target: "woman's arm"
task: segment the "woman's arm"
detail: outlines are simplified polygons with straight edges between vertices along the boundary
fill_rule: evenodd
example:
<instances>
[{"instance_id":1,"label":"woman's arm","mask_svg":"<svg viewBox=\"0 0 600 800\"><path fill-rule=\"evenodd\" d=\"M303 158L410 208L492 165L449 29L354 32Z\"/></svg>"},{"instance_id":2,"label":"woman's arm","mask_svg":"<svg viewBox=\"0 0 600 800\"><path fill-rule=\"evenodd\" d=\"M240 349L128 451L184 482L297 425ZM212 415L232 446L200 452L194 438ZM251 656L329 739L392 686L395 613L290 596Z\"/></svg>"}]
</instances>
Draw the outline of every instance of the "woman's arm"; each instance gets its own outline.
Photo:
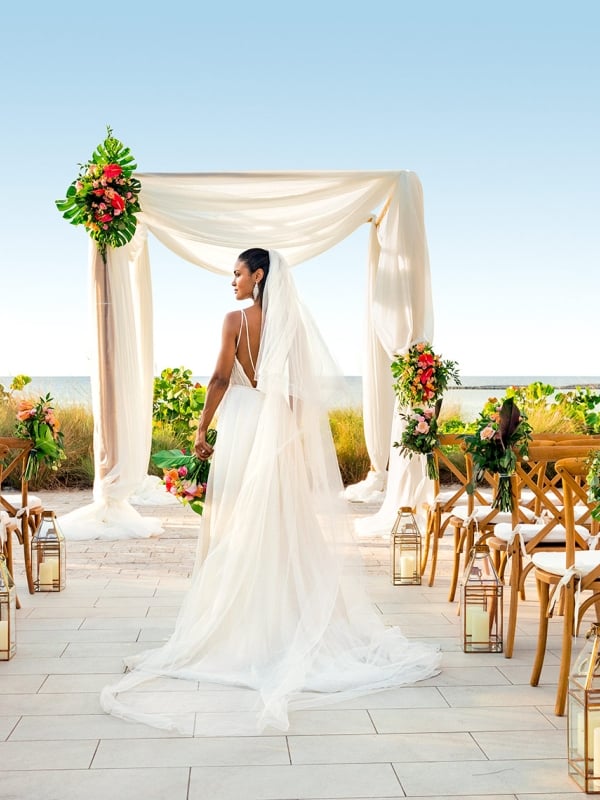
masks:
<instances>
[{"instance_id":1,"label":"woman's arm","mask_svg":"<svg viewBox=\"0 0 600 800\"><path fill-rule=\"evenodd\" d=\"M228 387L235 357L236 347L236 338L239 327L239 312L231 312L225 316L223 327L221 348L213 374L208 382L204 408L200 417L194 445L195 455L204 461L209 458L213 451L213 447L206 442L206 432Z\"/></svg>"}]
</instances>

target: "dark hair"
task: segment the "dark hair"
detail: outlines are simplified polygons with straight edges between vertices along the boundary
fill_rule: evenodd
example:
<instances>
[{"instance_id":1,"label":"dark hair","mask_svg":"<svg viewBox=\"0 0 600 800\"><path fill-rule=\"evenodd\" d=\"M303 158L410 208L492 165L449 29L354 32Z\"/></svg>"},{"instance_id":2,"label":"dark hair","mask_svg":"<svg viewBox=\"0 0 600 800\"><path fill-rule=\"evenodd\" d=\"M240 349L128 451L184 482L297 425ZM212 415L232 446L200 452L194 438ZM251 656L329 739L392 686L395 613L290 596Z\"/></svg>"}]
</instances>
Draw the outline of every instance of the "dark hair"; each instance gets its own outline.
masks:
<instances>
[{"instance_id":1,"label":"dark hair","mask_svg":"<svg viewBox=\"0 0 600 800\"><path fill-rule=\"evenodd\" d=\"M239 254L238 260L244 262L248 268L251 274L255 273L258 269L263 269L263 277L258 283L261 303L263 297L264 289L269 270L270 262L268 250L260 248L251 248Z\"/></svg>"}]
</instances>

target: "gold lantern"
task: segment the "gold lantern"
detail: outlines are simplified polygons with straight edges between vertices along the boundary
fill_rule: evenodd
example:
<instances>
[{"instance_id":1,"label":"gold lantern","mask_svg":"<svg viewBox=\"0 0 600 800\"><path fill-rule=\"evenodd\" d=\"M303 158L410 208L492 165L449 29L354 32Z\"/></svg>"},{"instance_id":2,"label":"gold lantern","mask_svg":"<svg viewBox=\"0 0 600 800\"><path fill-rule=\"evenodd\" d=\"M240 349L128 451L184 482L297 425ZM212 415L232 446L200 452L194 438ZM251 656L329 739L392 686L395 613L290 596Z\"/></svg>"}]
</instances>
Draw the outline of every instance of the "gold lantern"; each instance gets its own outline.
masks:
<instances>
[{"instance_id":1,"label":"gold lantern","mask_svg":"<svg viewBox=\"0 0 600 800\"><path fill-rule=\"evenodd\" d=\"M600 794L600 624L595 623L586 635L585 645L574 661L569 680L567 707L568 723L568 769L570 777L587 793Z\"/></svg>"},{"instance_id":2,"label":"gold lantern","mask_svg":"<svg viewBox=\"0 0 600 800\"><path fill-rule=\"evenodd\" d=\"M15 655L16 649L16 593L13 579L8 569L5 557L0 554L0 660L9 660Z\"/></svg>"},{"instance_id":3,"label":"gold lantern","mask_svg":"<svg viewBox=\"0 0 600 800\"><path fill-rule=\"evenodd\" d=\"M471 550L470 558L462 579L461 594L462 638L464 652L489 652L500 653L503 649L503 586L495 570L488 545L479 541Z\"/></svg>"},{"instance_id":4,"label":"gold lantern","mask_svg":"<svg viewBox=\"0 0 600 800\"><path fill-rule=\"evenodd\" d=\"M64 590L66 583L66 546L64 536L60 529L53 511L44 510L41 521L35 533L31 543L32 561L32 573L34 577L35 590L50 592Z\"/></svg>"},{"instance_id":5,"label":"gold lantern","mask_svg":"<svg viewBox=\"0 0 600 800\"><path fill-rule=\"evenodd\" d=\"M393 585L421 584L421 535L411 507L401 507L391 532L391 572Z\"/></svg>"}]
</instances>

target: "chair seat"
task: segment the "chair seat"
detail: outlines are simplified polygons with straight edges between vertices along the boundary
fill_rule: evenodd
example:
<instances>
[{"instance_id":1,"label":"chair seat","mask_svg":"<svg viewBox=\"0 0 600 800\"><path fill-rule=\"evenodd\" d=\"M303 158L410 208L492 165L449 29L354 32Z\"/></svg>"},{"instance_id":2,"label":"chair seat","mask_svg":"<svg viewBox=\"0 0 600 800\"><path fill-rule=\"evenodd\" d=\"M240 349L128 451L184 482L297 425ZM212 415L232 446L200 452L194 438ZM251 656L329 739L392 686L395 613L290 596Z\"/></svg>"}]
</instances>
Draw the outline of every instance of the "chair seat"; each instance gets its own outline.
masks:
<instances>
[{"instance_id":1,"label":"chair seat","mask_svg":"<svg viewBox=\"0 0 600 800\"><path fill-rule=\"evenodd\" d=\"M492 506L477 506L474 510L470 517L473 521L480 522L493 512ZM505 512L498 511L494 515L490 522L496 526L503 523L512 523L512 516L511 512ZM534 512L530 509L520 506L519 511L520 515L529 521L533 522L535 518ZM466 520L469 515L460 507L453 511L453 515Z\"/></svg>"},{"instance_id":2,"label":"chair seat","mask_svg":"<svg viewBox=\"0 0 600 800\"><path fill-rule=\"evenodd\" d=\"M445 490L438 493L434 501L435 504L442 505L447 502L451 500L456 493L456 490ZM468 496L463 495L458 498L454 501L454 506L466 506L468 502Z\"/></svg>"},{"instance_id":3,"label":"chair seat","mask_svg":"<svg viewBox=\"0 0 600 800\"><path fill-rule=\"evenodd\" d=\"M3 493L1 497L18 510L22 507L22 499L20 494ZM29 493L28 498L28 507L31 508L43 507L42 499L37 496Z\"/></svg>"},{"instance_id":4,"label":"chair seat","mask_svg":"<svg viewBox=\"0 0 600 800\"><path fill-rule=\"evenodd\" d=\"M532 555L532 561L536 567L550 573L559 576L564 576L567 570L566 563L566 554L563 550L559 552L537 552ZM594 569L600 566L600 551L593 550L580 550L575 552L575 568L581 571L582 574L586 575Z\"/></svg>"},{"instance_id":5,"label":"chair seat","mask_svg":"<svg viewBox=\"0 0 600 800\"><path fill-rule=\"evenodd\" d=\"M565 543L566 531L563 525L557 525L544 536L543 542L550 543ZM528 524L519 524L518 531L524 541L530 541L543 529L544 525ZM507 542L513 538L513 528L511 523L501 523L494 526L494 536ZM585 526L575 526L577 533L585 540L590 539L590 534L588 530Z\"/></svg>"}]
</instances>

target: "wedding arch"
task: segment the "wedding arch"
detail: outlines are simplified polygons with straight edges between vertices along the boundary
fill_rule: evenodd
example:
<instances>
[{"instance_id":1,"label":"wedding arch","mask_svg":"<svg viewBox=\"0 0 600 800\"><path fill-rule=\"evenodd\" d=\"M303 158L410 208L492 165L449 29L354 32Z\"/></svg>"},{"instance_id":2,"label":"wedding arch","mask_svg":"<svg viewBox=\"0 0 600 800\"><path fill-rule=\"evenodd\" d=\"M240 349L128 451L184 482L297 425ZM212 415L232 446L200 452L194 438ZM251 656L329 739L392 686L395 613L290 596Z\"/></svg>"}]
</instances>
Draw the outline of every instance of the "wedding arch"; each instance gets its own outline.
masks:
<instances>
[{"instance_id":1,"label":"wedding arch","mask_svg":"<svg viewBox=\"0 0 600 800\"><path fill-rule=\"evenodd\" d=\"M148 236L149 232L182 258L211 271L228 275L239 252L252 245L278 250L294 266L333 247L365 223L371 226L367 258L366 338L363 377L363 406L365 438L373 469L368 480L348 490L350 498L358 500L374 489L382 492L389 459L391 467L386 497L378 519L386 530L399 505L414 503L415 494L423 490L421 459L406 460L393 451L394 398L390 377L390 363L395 353L406 351L412 343L432 340L433 320L429 263L424 220L422 187L416 174L410 171L311 171L178 174L135 173L142 186L136 234L125 246L107 249L104 257L92 241L90 247L91 289L97 334L92 367L95 478L93 503L60 518L68 538L119 538L147 536L160 531L160 523L139 514L128 501L145 479L151 444L153 381L152 302Z\"/></svg>"}]
</instances>

